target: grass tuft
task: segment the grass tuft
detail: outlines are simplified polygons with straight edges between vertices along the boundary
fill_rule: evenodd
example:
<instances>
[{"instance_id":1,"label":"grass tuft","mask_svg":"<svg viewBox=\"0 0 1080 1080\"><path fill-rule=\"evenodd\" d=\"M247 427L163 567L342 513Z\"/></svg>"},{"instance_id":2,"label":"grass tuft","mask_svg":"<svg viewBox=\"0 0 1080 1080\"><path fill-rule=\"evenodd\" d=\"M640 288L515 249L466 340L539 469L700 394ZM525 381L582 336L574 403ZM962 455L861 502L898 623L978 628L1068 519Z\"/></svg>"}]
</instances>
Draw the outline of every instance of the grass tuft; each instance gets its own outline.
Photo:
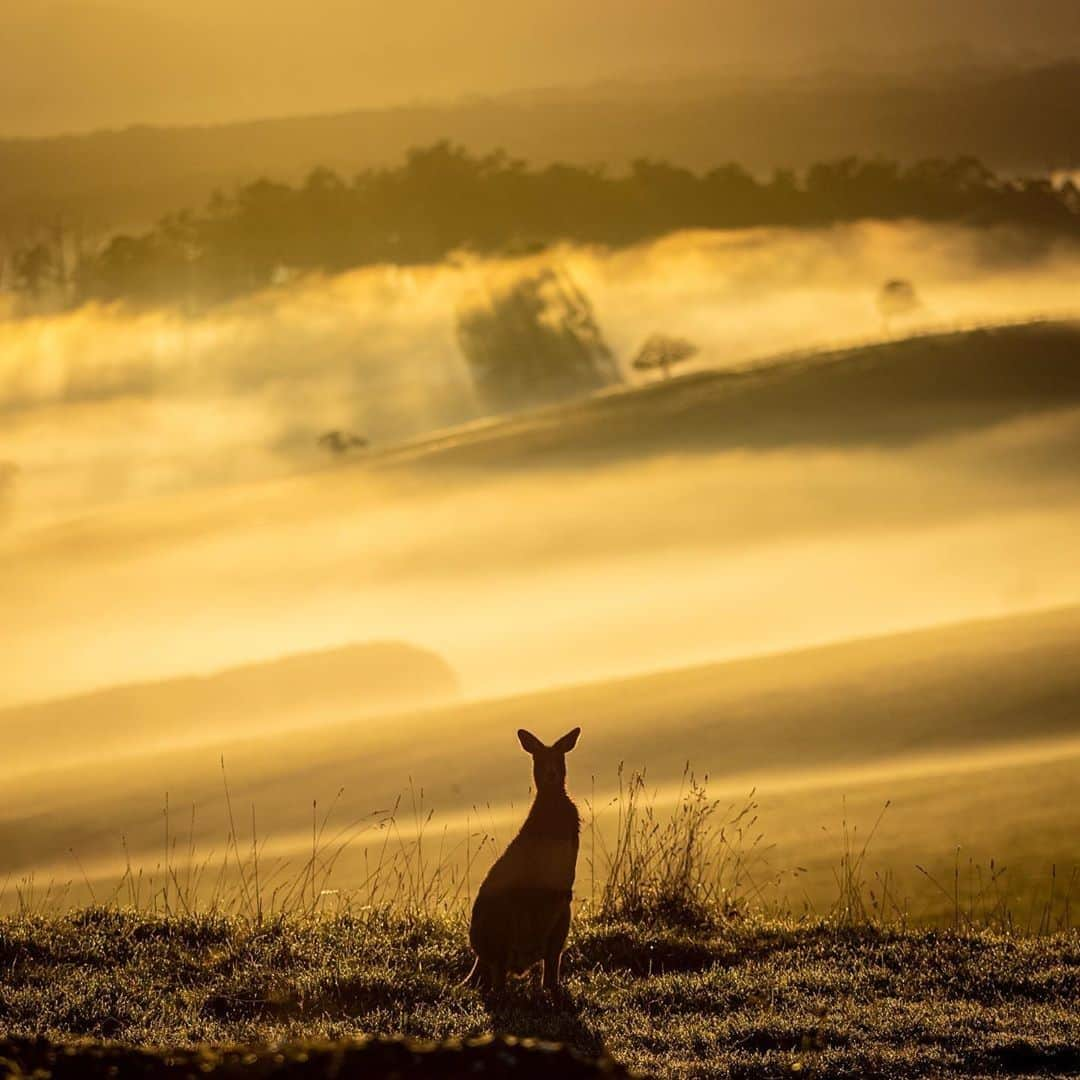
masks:
<instances>
[{"instance_id":1,"label":"grass tuft","mask_svg":"<svg viewBox=\"0 0 1080 1080\"><path fill-rule=\"evenodd\" d=\"M707 777L700 783L687 765L671 810L666 815L659 808L658 795L649 793L643 771L626 776L620 765L615 803L617 822L613 844L597 843L595 828L588 831L594 846L590 858L594 878L598 860L603 885L596 908L597 917L604 922L632 922L708 930L744 913L753 902L761 901L766 885L773 883L776 875L769 869L763 837L757 830L757 808L753 791L743 804L726 806L707 795ZM595 819L595 807L589 803L590 815Z\"/></svg>"}]
</instances>

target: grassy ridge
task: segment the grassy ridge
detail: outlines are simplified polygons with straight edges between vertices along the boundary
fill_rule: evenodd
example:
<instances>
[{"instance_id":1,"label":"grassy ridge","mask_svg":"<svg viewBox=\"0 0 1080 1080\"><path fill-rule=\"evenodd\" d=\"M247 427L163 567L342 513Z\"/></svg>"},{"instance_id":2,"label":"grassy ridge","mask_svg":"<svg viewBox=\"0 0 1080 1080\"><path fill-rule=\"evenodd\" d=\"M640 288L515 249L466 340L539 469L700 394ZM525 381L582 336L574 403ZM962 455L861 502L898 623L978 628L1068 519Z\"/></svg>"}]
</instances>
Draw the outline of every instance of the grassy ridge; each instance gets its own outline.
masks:
<instances>
[{"instance_id":1,"label":"grassy ridge","mask_svg":"<svg viewBox=\"0 0 1080 1080\"><path fill-rule=\"evenodd\" d=\"M227 668L207 674L123 685L44 702L0 709L0 724L5 736L5 772L16 773L40 769L44 757L52 768L63 767L88 755L80 736L93 731L92 756L131 754L149 747L155 750L197 741L199 732L212 732L219 742L225 734L238 738L254 729L261 736L270 728L348 720L451 701L461 692L457 676L444 660L430 651L397 642L371 642L290 655L277 659Z\"/></svg>"},{"instance_id":2,"label":"grassy ridge","mask_svg":"<svg viewBox=\"0 0 1080 1080\"><path fill-rule=\"evenodd\" d=\"M211 916L163 919L136 913L89 909L60 918L13 918L0 923L0 1021L8 1034L117 1040L147 1046L269 1042L385 1033L438 1038L500 1032L559 1040L591 1054L605 1050L627 1064L665 1075L775 1076L795 1070L830 1076L1018 1075L1080 1069L1080 933L1021 938L997 934L855 928L738 918L696 930L666 922L578 921L566 960L570 1001L557 1007L524 981L499 1003L454 987L470 963L463 923L451 919L397 919L376 913L314 920L284 918L264 923Z\"/></svg>"},{"instance_id":3,"label":"grassy ridge","mask_svg":"<svg viewBox=\"0 0 1080 1080\"><path fill-rule=\"evenodd\" d=\"M761 450L806 446L898 448L925 440L945 438L1033 414L1076 407L1080 400L1080 333L1075 322L1045 322L929 334L769 362L744 370L699 372L566 405L553 406L435 436L387 452L373 460L469 468L562 465L635 458L652 453L695 452L742 448ZM1075 445L1064 463L1075 462Z\"/></svg>"}]
</instances>

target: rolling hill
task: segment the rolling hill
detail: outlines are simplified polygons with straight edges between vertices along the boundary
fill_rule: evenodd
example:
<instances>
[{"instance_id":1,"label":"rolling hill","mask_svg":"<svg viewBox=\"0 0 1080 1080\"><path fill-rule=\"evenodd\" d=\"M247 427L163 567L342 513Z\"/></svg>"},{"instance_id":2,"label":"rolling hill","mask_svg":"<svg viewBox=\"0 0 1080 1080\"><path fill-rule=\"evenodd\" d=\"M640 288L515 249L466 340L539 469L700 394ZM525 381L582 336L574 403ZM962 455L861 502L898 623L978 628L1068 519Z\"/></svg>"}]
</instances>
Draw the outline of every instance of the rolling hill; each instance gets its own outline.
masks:
<instances>
[{"instance_id":1,"label":"rolling hill","mask_svg":"<svg viewBox=\"0 0 1080 1080\"><path fill-rule=\"evenodd\" d=\"M439 707L397 716L230 737L203 730L201 744L162 754L151 749L77 768L48 762L48 734L42 732L39 770L10 778L0 836L3 874L63 877L72 853L101 881L118 874L121 836L136 863L152 866L160 847L162 796L167 791L173 807L191 807L191 841L201 851L220 848L222 833L221 755L229 763L233 802L257 807L268 857L295 855L311 845L311 799L327 806L334 791L345 786L340 815L345 821L386 806L409 787L451 848L468 824L506 836L527 797L528 769L512 733L522 725L550 738L579 723L585 732L571 763L571 783L581 801L597 800L602 827L618 764L646 767L664 805L688 760L722 801L738 802L755 787L772 867L781 872L798 864L808 872L799 887L812 897L828 890L838 839L820 831L842 817L865 828L888 798L895 802L876 852L902 882L916 860L931 867L947 862L959 843L971 857L1007 856L1018 883L1045 873L1053 860L1067 868L1080 818L1070 794L1080 757L1080 608L979 622L493 701ZM361 870L344 859L338 884L346 888Z\"/></svg>"},{"instance_id":2,"label":"rolling hill","mask_svg":"<svg viewBox=\"0 0 1080 1080\"><path fill-rule=\"evenodd\" d=\"M377 642L285 657L278 660L230 668L213 674L120 686L68 698L0 710L0 729L3 733L5 775L36 771L46 756L50 767L104 757L144 752L168 753L180 746L245 734L265 735L277 728L293 728L348 717L353 719L450 701L461 692L455 672L439 657L427 651L400 643ZM94 733L89 743L82 741L87 731Z\"/></svg>"},{"instance_id":3,"label":"rolling hill","mask_svg":"<svg viewBox=\"0 0 1080 1080\"><path fill-rule=\"evenodd\" d=\"M377 462L471 467L566 464L583 460L599 461L670 452L739 449L763 450L817 446L897 448L932 439L946 438L1022 417L1080 407L1080 322L1038 321L1032 323L935 333L766 362L742 369L703 371L601 394L583 401L481 422L390 449L374 458Z\"/></svg>"},{"instance_id":4,"label":"rolling hill","mask_svg":"<svg viewBox=\"0 0 1080 1080\"><path fill-rule=\"evenodd\" d=\"M0 233L15 238L24 230L53 226L59 216L88 235L146 227L167 213L204 205L213 191L266 177L293 182L320 165L349 176L360 169L397 162L408 148L448 138L480 152L500 148L538 163L560 160L624 168L637 157L669 159L683 166L708 169L733 160L761 173L852 154L890 156L904 160L974 154L999 171L1041 171L1078 165L1074 139L1080 63L1023 69L1000 67L921 79L833 72L811 79L608 85L467 101L253 121L216 126L144 127L67 136L0 139Z\"/></svg>"}]
</instances>

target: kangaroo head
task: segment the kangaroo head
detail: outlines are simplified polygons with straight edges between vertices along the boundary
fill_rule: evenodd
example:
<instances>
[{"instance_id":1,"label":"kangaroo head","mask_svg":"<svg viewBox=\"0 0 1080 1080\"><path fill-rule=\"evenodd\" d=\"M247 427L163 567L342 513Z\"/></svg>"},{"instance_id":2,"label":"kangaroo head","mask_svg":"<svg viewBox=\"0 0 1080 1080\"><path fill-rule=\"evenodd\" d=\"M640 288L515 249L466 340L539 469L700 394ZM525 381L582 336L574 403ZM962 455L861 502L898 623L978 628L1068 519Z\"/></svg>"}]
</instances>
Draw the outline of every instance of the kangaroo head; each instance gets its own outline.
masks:
<instances>
[{"instance_id":1,"label":"kangaroo head","mask_svg":"<svg viewBox=\"0 0 1080 1080\"><path fill-rule=\"evenodd\" d=\"M517 734L522 747L533 757L533 771L537 792L562 789L566 777L565 754L574 748L580 734L580 728L575 728L549 747L544 744L535 736L526 730L520 729Z\"/></svg>"}]
</instances>

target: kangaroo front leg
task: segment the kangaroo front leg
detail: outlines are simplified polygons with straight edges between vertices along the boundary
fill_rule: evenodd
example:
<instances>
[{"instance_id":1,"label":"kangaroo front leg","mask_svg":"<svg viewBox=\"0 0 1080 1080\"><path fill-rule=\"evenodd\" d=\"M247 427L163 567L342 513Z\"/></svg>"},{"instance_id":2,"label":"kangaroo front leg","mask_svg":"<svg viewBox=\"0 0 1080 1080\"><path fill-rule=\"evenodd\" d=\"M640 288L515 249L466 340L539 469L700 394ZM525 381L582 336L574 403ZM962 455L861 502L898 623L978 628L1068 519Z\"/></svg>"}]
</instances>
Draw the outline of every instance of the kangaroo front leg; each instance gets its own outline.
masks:
<instances>
[{"instance_id":1,"label":"kangaroo front leg","mask_svg":"<svg viewBox=\"0 0 1080 1080\"><path fill-rule=\"evenodd\" d=\"M570 906L567 902L565 906L558 914L556 920L549 933L544 947L544 972L543 983L544 989L558 993L560 988L560 978L561 958L568 936L571 917Z\"/></svg>"}]
</instances>

